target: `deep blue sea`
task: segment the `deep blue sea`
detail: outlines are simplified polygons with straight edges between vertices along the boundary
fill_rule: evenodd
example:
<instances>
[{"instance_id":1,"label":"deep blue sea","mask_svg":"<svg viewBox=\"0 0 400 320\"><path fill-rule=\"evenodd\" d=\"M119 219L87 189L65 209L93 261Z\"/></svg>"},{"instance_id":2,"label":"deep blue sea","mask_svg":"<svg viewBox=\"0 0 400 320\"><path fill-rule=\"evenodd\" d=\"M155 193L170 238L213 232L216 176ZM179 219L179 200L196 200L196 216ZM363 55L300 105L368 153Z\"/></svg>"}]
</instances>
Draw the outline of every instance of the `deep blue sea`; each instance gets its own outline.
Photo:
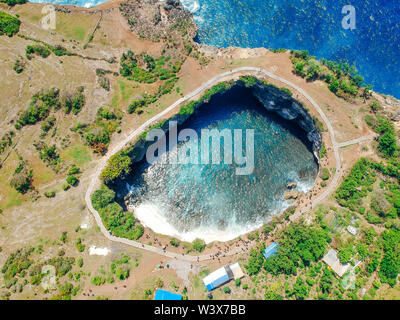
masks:
<instances>
[{"instance_id":1,"label":"deep blue sea","mask_svg":"<svg viewBox=\"0 0 400 320\"><path fill-rule=\"evenodd\" d=\"M375 91L400 97L400 0L241 0L181 0L184 6L193 13L199 28L198 41L207 44L224 47L232 46L301 49L305 49L317 57L340 61L347 61L355 66L364 77L367 84L372 84ZM346 30L342 28L342 20L345 15L341 13L342 7L351 4L356 8L356 28L352 30ZM103 0L34 0L31 2L48 2L89 7L106 1Z\"/></svg>"},{"instance_id":2,"label":"deep blue sea","mask_svg":"<svg viewBox=\"0 0 400 320\"><path fill-rule=\"evenodd\" d=\"M145 159L133 167L133 175L120 188L119 194L126 194L128 190L133 190L131 208L142 223L156 232L173 236L189 241L199 237L209 242L214 240L227 241L261 226L274 215L281 212L291 204L283 198L289 182L296 182L298 191L306 192L312 188L317 175L318 167L312 153L303 141L306 134L291 123L267 111L252 95L249 89L234 88L225 94L213 97L210 102L202 106L179 128L178 133L187 128L194 129L201 140L203 129L216 129L220 131L224 129L243 129L243 155L248 155L245 145L246 129L254 129L254 169L246 175L237 175L237 162L204 164L201 160L199 163L179 164L167 162L170 152L181 158L191 153L196 144L200 154L203 150L198 140L188 140L168 149L155 163L149 164ZM208 156L220 152L221 160L225 158L222 150L211 146L210 150L204 153ZM250 156L247 163L251 162Z\"/></svg>"}]
</instances>

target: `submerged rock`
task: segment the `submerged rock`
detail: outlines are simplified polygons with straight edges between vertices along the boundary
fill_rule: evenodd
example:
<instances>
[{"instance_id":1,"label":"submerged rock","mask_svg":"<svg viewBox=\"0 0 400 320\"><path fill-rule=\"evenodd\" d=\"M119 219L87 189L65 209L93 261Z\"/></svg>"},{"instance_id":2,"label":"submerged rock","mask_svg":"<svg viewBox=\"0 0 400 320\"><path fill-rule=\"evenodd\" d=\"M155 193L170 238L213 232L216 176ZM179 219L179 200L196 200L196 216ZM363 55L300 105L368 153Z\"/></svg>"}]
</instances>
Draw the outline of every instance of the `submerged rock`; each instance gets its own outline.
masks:
<instances>
[{"instance_id":1,"label":"submerged rock","mask_svg":"<svg viewBox=\"0 0 400 320\"><path fill-rule=\"evenodd\" d=\"M284 198L286 200L291 200L291 199L295 200L299 198L302 194L301 192L295 191L289 191L285 193Z\"/></svg>"},{"instance_id":2,"label":"submerged rock","mask_svg":"<svg viewBox=\"0 0 400 320\"><path fill-rule=\"evenodd\" d=\"M297 187L297 183L295 182L292 182L288 183L286 187L289 189L293 189Z\"/></svg>"}]
</instances>

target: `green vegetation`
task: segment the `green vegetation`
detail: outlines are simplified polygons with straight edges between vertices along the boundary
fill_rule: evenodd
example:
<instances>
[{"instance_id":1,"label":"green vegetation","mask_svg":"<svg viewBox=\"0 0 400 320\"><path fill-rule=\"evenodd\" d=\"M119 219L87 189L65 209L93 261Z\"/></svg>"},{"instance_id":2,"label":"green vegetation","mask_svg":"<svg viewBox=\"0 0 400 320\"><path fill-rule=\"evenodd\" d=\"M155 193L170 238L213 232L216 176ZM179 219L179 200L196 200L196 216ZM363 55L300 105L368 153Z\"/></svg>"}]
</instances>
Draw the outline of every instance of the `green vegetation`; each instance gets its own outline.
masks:
<instances>
[{"instance_id":1,"label":"green vegetation","mask_svg":"<svg viewBox=\"0 0 400 320\"><path fill-rule=\"evenodd\" d=\"M42 161L49 164L53 166L57 165L60 161L59 153L58 152L55 145L49 146L43 143L41 143L36 145L36 147L39 152L39 156Z\"/></svg>"},{"instance_id":2,"label":"green vegetation","mask_svg":"<svg viewBox=\"0 0 400 320\"><path fill-rule=\"evenodd\" d=\"M258 82L257 78L253 77L255 76L244 75L246 76L241 76L239 80L244 83L245 87L251 87L257 84Z\"/></svg>"},{"instance_id":3,"label":"green vegetation","mask_svg":"<svg viewBox=\"0 0 400 320\"><path fill-rule=\"evenodd\" d=\"M40 56L44 58L46 58L52 53L57 56L62 56L66 55L70 56L75 55L70 52L66 49L60 45L52 46L42 41L31 39L29 39L41 44L33 45L28 45L26 48L26 56L30 61L32 58L32 54L35 54Z\"/></svg>"},{"instance_id":4,"label":"green vegetation","mask_svg":"<svg viewBox=\"0 0 400 320\"><path fill-rule=\"evenodd\" d=\"M20 23L19 19L16 18L11 15L6 13L2 11L0 11L0 36L5 35L11 37L19 31ZM12 2L9 0L8 0L8 1Z\"/></svg>"},{"instance_id":5,"label":"green vegetation","mask_svg":"<svg viewBox=\"0 0 400 320\"><path fill-rule=\"evenodd\" d=\"M129 156L122 154L117 154L113 156L112 156L109 161L107 165L101 173L100 178L106 183L112 183L115 179L126 176L130 172L131 160Z\"/></svg>"},{"instance_id":6,"label":"green vegetation","mask_svg":"<svg viewBox=\"0 0 400 320\"><path fill-rule=\"evenodd\" d=\"M124 280L128 278L130 274L130 257L124 254L121 254L121 259L113 261L111 265L111 273L115 275L117 279L122 280Z\"/></svg>"},{"instance_id":7,"label":"green vegetation","mask_svg":"<svg viewBox=\"0 0 400 320\"><path fill-rule=\"evenodd\" d=\"M14 136L15 136L15 132L11 130L11 131L6 132L2 137L0 141L0 154L4 152L6 149L12 145Z\"/></svg>"},{"instance_id":8,"label":"green vegetation","mask_svg":"<svg viewBox=\"0 0 400 320\"><path fill-rule=\"evenodd\" d=\"M80 112L83 107L85 103L84 88L83 86L79 86L73 94L65 93L61 98L61 105L65 113L67 114L71 112L75 115L76 115Z\"/></svg>"},{"instance_id":9,"label":"green vegetation","mask_svg":"<svg viewBox=\"0 0 400 320\"><path fill-rule=\"evenodd\" d=\"M30 60L32 59L32 55L35 54L40 56L43 58L47 58L50 54L51 53L50 50L45 47L41 45L28 45L26 48L26 57Z\"/></svg>"},{"instance_id":10,"label":"green vegetation","mask_svg":"<svg viewBox=\"0 0 400 320\"><path fill-rule=\"evenodd\" d=\"M381 104L377 101L373 101L370 105L371 111L375 113L381 110L382 108Z\"/></svg>"},{"instance_id":11,"label":"green vegetation","mask_svg":"<svg viewBox=\"0 0 400 320\"><path fill-rule=\"evenodd\" d=\"M107 150L109 144L111 140L111 137L114 132L119 130L119 126L121 122L122 116L120 110L114 109L107 107L100 107L97 113L97 118L93 123L89 125L78 122L71 130L80 134L84 138L86 143L97 153L104 154Z\"/></svg>"},{"instance_id":12,"label":"green vegetation","mask_svg":"<svg viewBox=\"0 0 400 320\"><path fill-rule=\"evenodd\" d=\"M1 269L3 275L4 283L3 288L9 290L1 297L8 299L12 293L21 293L26 285L30 286L29 291L34 290L34 286L38 286L47 274L43 273L42 272L44 266L53 266L55 269L55 277L56 275L58 284L61 278L70 272L75 262L75 258L63 257L59 253L59 256L48 259L40 259L40 256L43 252L43 246L40 245L36 248L30 247L22 249L19 249L9 255ZM69 284L59 285L60 295L53 298L70 299L70 295L76 295L77 290L72 290L73 286ZM65 252L61 250L63 256Z\"/></svg>"},{"instance_id":13,"label":"green vegetation","mask_svg":"<svg viewBox=\"0 0 400 320\"><path fill-rule=\"evenodd\" d=\"M9 5L9 6L13 6L17 4L23 4L27 2L27 0L0 0L0 3L5 3Z\"/></svg>"},{"instance_id":14,"label":"green vegetation","mask_svg":"<svg viewBox=\"0 0 400 320\"><path fill-rule=\"evenodd\" d=\"M34 250L34 248L30 247L26 249L20 249L10 255L5 262L1 270L2 274L3 272L4 281L6 288L10 288L11 286L16 284L17 280L16 276L20 275L22 273L30 267L34 263L29 258L31 254Z\"/></svg>"},{"instance_id":15,"label":"green vegetation","mask_svg":"<svg viewBox=\"0 0 400 320\"><path fill-rule=\"evenodd\" d=\"M95 276L91 278L91 283L97 286L101 286L101 285L105 284L106 280L106 278L99 276Z\"/></svg>"},{"instance_id":16,"label":"green vegetation","mask_svg":"<svg viewBox=\"0 0 400 320\"><path fill-rule=\"evenodd\" d=\"M23 72L25 66L25 62L21 59L17 59L14 64L13 69L17 74L19 74Z\"/></svg>"},{"instance_id":17,"label":"green vegetation","mask_svg":"<svg viewBox=\"0 0 400 320\"><path fill-rule=\"evenodd\" d=\"M382 235L383 249L384 255L382 260L381 260L379 273L381 281L388 284L393 287L395 286L398 275L400 272L400 230L390 229L389 231L385 231Z\"/></svg>"},{"instance_id":18,"label":"green vegetation","mask_svg":"<svg viewBox=\"0 0 400 320\"><path fill-rule=\"evenodd\" d=\"M192 248L198 252L200 252L204 251L204 250L206 246L205 242L201 239L195 239L192 244Z\"/></svg>"},{"instance_id":19,"label":"green vegetation","mask_svg":"<svg viewBox=\"0 0 400 320\"><path fill-rule=\"evenodd\" d=\"M85 244L83 244L83 240L80 238L78 238L75 243L75 245L77 249L79 252L83 252L85 249Z\"/></svg>"},{"instance_id":20,"label":"green vegetation","mask_svg":"<svg viewBox=\"0 0 400 320\"><path fill-rule=\"evenodd\" d=\"M79 180L76 176L72 175L68 175L66 179L66 182L71 186L76 186L78 184Z\"/></svg>"},{"instance_id":21,"label":"green vegetation","mask_svg":"<svg viewBox=\"0 0 400 320\"><path fill-rule=\"evenodd\" d=\"M30 105L20 116L15 127L19 129L24 126L29 125L33 125L47 118L52 110L56 111L62 108L65 113L73 112L75 114L79 113L84 105L83 87L78 87L75 93L71 93L65 92L61 97L59 89L55 88L47 90L43 90L33 96L31 100ZM54 120L50 120L50 122L41 128L45 130L50 126L54 125Z\"/></svg>"},{"instance_id":22,"label":"green vegetation","mask_svg":"<svg viewBox=\"0 0 400 320\"><path fill-rule=\"evenodd\" d=\"M309 266L312 262L317 262L324 254L328 244L331 240L331 239L327 231L318 226L309 227L299 224L292 224L280 235L278 254L267 259L263 264L264 269L268 272L276 275L281 273L290 274L296 274L297 267Z\"/></svg>"},{"instance_id":23,"label":"green vegetation","mask_svg":"<svg viewBox=\"0 0 400 320\"><path fill-rule=\"evenodd\" d=\"M56 196L56 192L54 191L49 191L44 193L45 197L50 198L52 198Z\"/></svg>"},{"instance_id":24,"label":"green vegetation","mask_svg":"<svg viewBox=\"0 0 400 320\"><path fill-rule=\"evenodd\" d=\"M330 177L330 173L328 168L323 168L320 173L320 176L322 180L328 180Z\"/></svg>"},{"instance_id":25,"label":"green vegetation","mask_svg":"<svg viewBox=\"0 0 400 320\"><path fill-rule=\"evenodd\" d=\"M180 240L175 238L171 238L170 240L170 244L175 247L179 247L180 243Z\"/></svg>"},{"instance_id":26,"label":"green vegetation","mask_svg":"<svg viewBox=\"0 0 400 320\"><path fill-rule=\"evenodd\" d=\"M128 79L143 83L153 83L159 80L167 80L176 77L176 73L180 70L182 63L181 61L170 62L171 58L162 56L156 59L146 53L143 53L136 55L130 50L122 54L120 65L121 65L120 74Z\"/></svg>"},{"instance_id":27,"label":"green vegetation","mask_svg":"<svg viewBox=\"0 0 400 320\"><path fill-rule=\"evenodd\" d=\"M10 182L10 185L20 193L23 194L27 193L29 190L33 189L32 185L32 181L33 175L32 170L27 168L27 164L25 161L21 160L18 166L15 170L13 177Z\"/></svg>"},{"instance_id":28,"label":"green vegetation","mask_svg":"<svg viewBox=\"0 0 400 320\"><path fill-rule=\"evenodd\" d=\"M321 148L319 152L319 155L320 159L324 158L327 153L327 151L324 143L322 143Z\"/></svg>"},{"instance_id":29,"label":"green vegetation","mask_svg":"<svg viewBox=\"0 0 400 320\"><path fill-rule=\"evenodd\" d=\"M294 74L295 73L307 79L308 81L321 80L325 81L328 85L329 89L338 96L345 98L357 96L360 88L363 84L364 79L356 70L355 66L351 66L346 62L340 62L330 61L326 59L321 59L321 61L317 61L315 57L309 55L308 51L304 50L303 51L293 50L291 53L291 58L293 65Z\"/></svg>"},{"instance_id":30,"label":"green vegetation","mask_svg":"<svg viewBox=\"0 0 400 320\"><path fill-rule=\"evenodd\" d=\"M105 226L113 235L133 240L139 239L143 234L144 230L142 226L138 224L136 224L134 216L128 212L124 212L122 208L118 203L114 202L115 198L115 192L109 189L104 184L100 189L94 192L91 199L93 206L99 213Z\"/></svg>"},{"instance_id":31,"label":"green vegetation","mask_svg":"<svg viewBox=\"0 0 400 320\"><path fill-rule=\"evenodd\" d=\"M136 55L130 50L122 54L120 65L121 63L120 74L130 80L142 83L154 83L157 81L162 81L156 93L152 94L144 94L143 96L132 101L128 108L128 113L134 113L141 114L146 106L157 101L162 96L171 92L179 78L177 74L180 70L183 61L178 57L175 61L169 56L160 56L158 59L153 57L144 52L140 54Z\"/></svg>"},{"instance_id":32,"label":"green vegetation","mask_svg":"<svg viewBox=\"0 0 400 320\"><path fill-rule=\"evenodd\" d=\"M385 158L389 158L395 156L398 148L397 149L396 136L396 132L393 124L390 120L383 116L379 115L375 117L368 115L365 118L366 123L375 131L380 134L378 141L378 148L380 155Z\"/></svg>"},{"instance_id":33,"label":"green vegetation","mask_svg":"<svg viewBox=\"0 0 400 320\"><path fill-rule=\"evenodd\" d=\"M347 207L354 210L362 204L361 199L367 195L368 190L372 190L371 189L372 184L376 181L375 174L371 168L370 169L369 162L363 158L355 164L352 169L350 173L344 180L340 187L338 188L336 193L336 197L340 205Z\"/></svg>"},{"instance_id":34,"label":"green vegetation","mask_svg":"<svg viewBox=\"0 0 400 320\"><path fill-rule=\"evenodd\" d=\"M192 114L197 107L198 106L202 103L209 101L213 95L223 93L230 89L234 85L234 81L230 81L226 82L221 82L209 89L207 89L203 96L200 99L196 101L192 101L184 105L180 108L179 115L188 115ZM248 84L253 83L253 77L247 77L242 79Z\"/></svg>"},{"instance_id":35,"label":"green vegetation","mask_svg":"<svg viewBox=\"0 0 400 320\"><path fill-rule=\"evenodd\" d=\"M282 53L287 51L288 50L284 48L281 48L277 49L269 49L271 52L276 53Z\"/></svg>"}]
</instances>

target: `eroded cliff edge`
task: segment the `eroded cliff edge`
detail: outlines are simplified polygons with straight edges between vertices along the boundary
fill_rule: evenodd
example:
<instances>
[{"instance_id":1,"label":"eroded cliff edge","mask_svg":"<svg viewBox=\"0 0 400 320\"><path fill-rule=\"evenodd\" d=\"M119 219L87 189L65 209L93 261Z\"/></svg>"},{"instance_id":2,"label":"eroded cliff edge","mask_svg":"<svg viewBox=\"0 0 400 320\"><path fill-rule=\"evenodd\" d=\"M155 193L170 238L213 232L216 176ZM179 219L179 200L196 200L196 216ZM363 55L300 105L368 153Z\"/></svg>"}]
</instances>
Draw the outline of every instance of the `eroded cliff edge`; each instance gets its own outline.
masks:
<instances>
[{"instance_id":1,"label":"eroded cliff edge","mask_svg":"<svg viewBox=\"0 0 400 320\"><path fill-rule=\"evenodd\" d=\"M291 97L289 93L275 86L257 80L250 86L243 80L236 81L226 82L230 84L230 88L235 87L247 87L260 103L269 111L275 113L284 119L290 122L295 126L299 126L304 133L304 139L309 142L317 163L319 151L322 145L322 139L320 134L312 117L302 104L298 101ZM135 142L131 146L126 153L130 156L133 164L142 161L149 146L155 142L151 141L145 141L146 133ZM188 118L195 114L196 110L200 108L212 98L212 96L204 100L201 99L195 103L192 112L188 113L184 113L180 112L171 118L155 126L167 133L169 129L169 121L176 121L179 126L183 124ZM224 90L214 94L230 94Z\"/></svg>"},{"instance_id":2,"label":"eroded cliff edge","mask_svg":"<svg viewBox=\"0 0 400 320\"><path fill-rule=\"evenodd\" d=\"M282 90L273 86L259 82L250 88L253 94L262 104L267 110L275 113L287 120L293 122L299 126L305 133L309 142L312 144L313 151L317 158L318 153L322 145L322 139L314 120L301 103Z\"/></svg>"}]
</instances>

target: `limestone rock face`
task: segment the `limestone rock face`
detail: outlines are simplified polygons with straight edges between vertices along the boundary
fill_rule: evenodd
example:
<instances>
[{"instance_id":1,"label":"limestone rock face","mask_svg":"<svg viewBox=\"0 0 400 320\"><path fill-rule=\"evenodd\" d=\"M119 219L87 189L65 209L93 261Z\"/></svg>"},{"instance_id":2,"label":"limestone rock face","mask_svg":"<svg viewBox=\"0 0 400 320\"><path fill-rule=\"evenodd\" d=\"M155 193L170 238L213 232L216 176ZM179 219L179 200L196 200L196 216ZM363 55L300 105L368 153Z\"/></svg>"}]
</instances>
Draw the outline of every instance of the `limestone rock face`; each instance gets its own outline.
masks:
<instances>
[{"instance_id":1,"label":"limestone rock face","mask_svg":"<svg viewBox=\"0 0 400 320\"><path fill-rule=\"evenodd\" d=\"M285 119L296 123L305 131L307 138L311 143L315 153L318 153L322 144L320 134L315 125L314 121L311 116L306 110L302 104L294 99L288 94L277 88L271 85L259 83L252 87L252 93L263 105L267 110L276 113Z\"/></svg>"},{"instance_id":2,"label":"limestone rock face","mask_svg":"<svg viewBox=\"0 0 400 320\"><path fill-rule=\"evenodd\" d=\"M135 32L139 37L155 41L162 39L166 39L170 36L177 35L182 38L193 39L197 33L197 27L194 21L192 14L183 7L179 0L168 0L164 1L154 0L130 0L121 3L119 9L121 13L127 20L130 26L131 30Z\"/></svg>"},{"instance_id":3,"label":"limestone rock face","mask_svg":"<svg viewBox=\"0 0 400 320\"><path fill-rule=\"evenodd\" d=\"M298 199L301 195L301 192L295 191L289 191L285 193L284 198L286 200L294 200Z\"/></svg>"}]
</instances>

